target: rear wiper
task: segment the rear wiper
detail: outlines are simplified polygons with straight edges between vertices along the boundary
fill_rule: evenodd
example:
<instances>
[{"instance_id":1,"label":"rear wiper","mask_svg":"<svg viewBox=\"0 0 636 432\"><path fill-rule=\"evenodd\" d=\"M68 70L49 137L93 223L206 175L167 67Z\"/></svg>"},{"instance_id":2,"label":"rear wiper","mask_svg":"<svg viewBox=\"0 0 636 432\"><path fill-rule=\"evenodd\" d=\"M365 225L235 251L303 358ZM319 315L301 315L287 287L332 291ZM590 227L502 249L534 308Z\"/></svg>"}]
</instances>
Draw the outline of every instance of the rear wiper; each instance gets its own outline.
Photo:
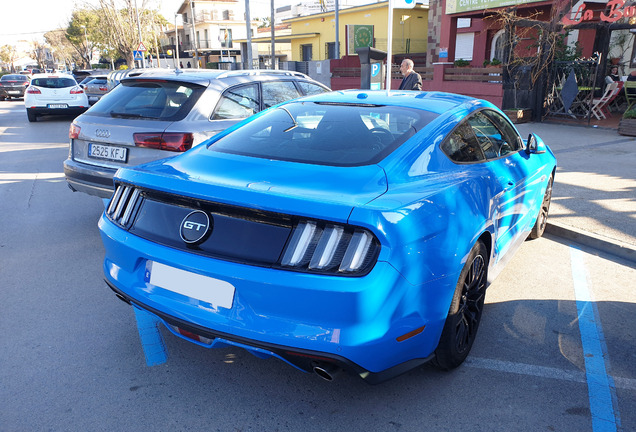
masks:
<instances>
[{"instance_id":1,"label":"rear wiper","mask_svg":"<svg viewBox=\"0 0 636 432\"><path fill-rule=\"evenodd\" d=\"M144 116L140 114L132 113L127 113L111 111L110 113L109 113L111 117L132 118L149 119L156 119L157 117Z\"/></svg>"}]
</instances>

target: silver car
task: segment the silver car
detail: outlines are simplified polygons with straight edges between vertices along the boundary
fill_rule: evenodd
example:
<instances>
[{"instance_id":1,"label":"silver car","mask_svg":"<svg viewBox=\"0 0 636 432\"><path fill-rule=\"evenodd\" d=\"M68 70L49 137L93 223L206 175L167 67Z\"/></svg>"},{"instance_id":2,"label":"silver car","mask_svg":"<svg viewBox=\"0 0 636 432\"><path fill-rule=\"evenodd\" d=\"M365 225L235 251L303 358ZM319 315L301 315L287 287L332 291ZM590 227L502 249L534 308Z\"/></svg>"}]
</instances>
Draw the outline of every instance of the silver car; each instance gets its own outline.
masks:
<instances>
[{"instance_id":1,"label":"silver car","mask_svg":"<svg viewBox=\"0 0 636 432\"><path fill-rule=\"evenodd\" d=\"M94 76L84 84L80 83L80 85L84 90L86 94L91 105L95 103L100 100L102 96L108 93L107 80L107 75L101 75L99 76Z\"/></svg>"},{"instance_id":2,"label":"silver car","mask_svg":"<svg viewBox=\"0 0 636 432\"><path fill-rule=\"evenodd\" d=\"M69 158L63 163L66 179L70 189L109 199L113 192L113 175L119 167L136 165L171 156L185 151L257 112L284 101L306 95L329 91L329 88L301 73L290 71L263 71L177 70L172 72L152 73L126 78L87 111L72 122L69 132L70 143Z\"/></svg>"}]
</instances>

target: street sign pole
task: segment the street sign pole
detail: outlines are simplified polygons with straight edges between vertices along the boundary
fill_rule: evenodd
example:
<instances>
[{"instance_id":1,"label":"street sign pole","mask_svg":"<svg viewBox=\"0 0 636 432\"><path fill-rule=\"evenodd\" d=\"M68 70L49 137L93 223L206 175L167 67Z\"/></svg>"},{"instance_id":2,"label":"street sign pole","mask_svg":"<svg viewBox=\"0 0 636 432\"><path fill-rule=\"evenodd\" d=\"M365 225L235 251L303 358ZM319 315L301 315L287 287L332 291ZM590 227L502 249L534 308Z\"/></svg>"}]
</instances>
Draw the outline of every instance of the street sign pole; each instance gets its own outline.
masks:
<instances>
[{"instance_id":1,"label":"street sign pole","mask_svg":"<svg viewBox=\"0 0 636 432\"><path fill-rule=\"evenodd\" d=\"M142 38L141 29L139 16L139 12L137 6L137 0L135 0L135 7L137 18L138 38L139 36L140 45L143 45L141 44ZM142 68L145 68L145 61L144 57L146 56L142 56L141 63L142 61Z\"/></svg>"}]
</instances>

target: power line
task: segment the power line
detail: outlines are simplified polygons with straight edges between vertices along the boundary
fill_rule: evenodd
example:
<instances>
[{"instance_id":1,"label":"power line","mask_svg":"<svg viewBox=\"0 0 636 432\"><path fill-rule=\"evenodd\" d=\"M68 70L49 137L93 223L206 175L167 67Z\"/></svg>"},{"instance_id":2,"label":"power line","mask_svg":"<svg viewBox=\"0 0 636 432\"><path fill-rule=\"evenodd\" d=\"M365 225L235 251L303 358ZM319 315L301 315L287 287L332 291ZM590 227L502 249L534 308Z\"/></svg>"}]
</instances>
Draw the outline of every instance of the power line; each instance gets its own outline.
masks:
<instances>
[{"instance_id":1,"label":"power line","mask_svg":"<svg viewBox=\"0 0 636 432\"><path fill-rule=\"evenodd\" d=\"M18 36L25 35L42 34L50 32L64 32L67 30L65 29L56 29L52 30L47 30L30 32L16 33L0 33L0 37L5 36Z\"/></svg>"}]
</instances>

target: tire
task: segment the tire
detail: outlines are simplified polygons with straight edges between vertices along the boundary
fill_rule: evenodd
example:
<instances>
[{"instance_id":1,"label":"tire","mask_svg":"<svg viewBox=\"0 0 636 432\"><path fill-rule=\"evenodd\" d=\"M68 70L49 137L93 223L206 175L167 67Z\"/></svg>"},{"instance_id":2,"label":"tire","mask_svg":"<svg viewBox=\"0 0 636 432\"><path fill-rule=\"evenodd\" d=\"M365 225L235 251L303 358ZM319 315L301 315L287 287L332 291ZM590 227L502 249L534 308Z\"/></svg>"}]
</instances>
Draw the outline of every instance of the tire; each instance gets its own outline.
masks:
<instances>
[{"instance_id":1,"label":"tire","mask_svg":"<svg viewBox=\"0 0 636 432\"><path fill-rule=\"evenodd\" d=\"M528 237L530 239L535 239L540 238L543 234L545 230L547 223L548 214L551 200L553 181L553 176L551 175L548 181L546 190L536 222L531 231Z\"/></svg>"},{"instance_id":2,"label":"tire","mask_svg":"<svg viewBox=\"0 0 636 432\"><path fill-rule=\"evenodd\" d=\"M32 110L27 109L27 113L28 121L31 122L36 122L37 120L37 115L31 111Z\"/></svg>"},{"instance_id":3,"label":"tire","mask_svg":"<svg viewBox=\"0 0 636 432\"><path fill-rule=\"evenodd\" d=\"M488 262L488 253L483 241L478 241L473 247L461 272L446 320L438 346L435 351L434 364L439 368L445 370L451 370L461 365L468 355L476 337L483 309L487 284Z\"/></svg>"}]
</instances>

